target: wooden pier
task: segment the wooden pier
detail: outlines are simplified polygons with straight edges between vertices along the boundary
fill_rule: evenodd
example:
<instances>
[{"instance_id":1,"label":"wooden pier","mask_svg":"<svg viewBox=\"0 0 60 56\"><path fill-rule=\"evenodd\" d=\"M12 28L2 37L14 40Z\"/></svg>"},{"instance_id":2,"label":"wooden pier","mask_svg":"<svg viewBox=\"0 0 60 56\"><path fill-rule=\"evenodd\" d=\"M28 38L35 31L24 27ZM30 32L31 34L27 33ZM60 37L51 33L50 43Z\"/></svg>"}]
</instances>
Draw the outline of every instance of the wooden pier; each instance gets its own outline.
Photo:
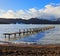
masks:
<instances>
[{"instance_id":1,"label":"wooden pier","mask_svg":"<svg viewBox=\"0 0 60 56\"><path fill-rule=\"evenodd\" d=\"M33 28L25 29L22 31L19 30L19 32L7 33L2 34L4 35L6 40L7 36L8 36L9 41L11 37L11 35L14 35L14 38L17 38L16 34L17 35L18 34L20 38L21 34L25 35L23 34L27 34L30 33L31 34L41 32L51 29L55 28L55 26L46 26L48 27L37 28Z\"/></svg>"}]
</instances>

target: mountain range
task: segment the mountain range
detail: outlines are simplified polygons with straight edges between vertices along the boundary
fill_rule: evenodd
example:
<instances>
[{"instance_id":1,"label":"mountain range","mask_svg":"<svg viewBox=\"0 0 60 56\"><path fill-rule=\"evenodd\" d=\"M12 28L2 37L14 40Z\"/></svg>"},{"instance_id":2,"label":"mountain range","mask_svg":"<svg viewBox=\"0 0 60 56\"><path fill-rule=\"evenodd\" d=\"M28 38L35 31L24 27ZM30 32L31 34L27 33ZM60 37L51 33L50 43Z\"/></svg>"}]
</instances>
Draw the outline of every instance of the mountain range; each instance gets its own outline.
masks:
<instances>
[{"instance_id":1,"label":"mountain range","mask_svg":"<svg viewBox=\"0 0 60 56\"><path fill-rule=\"evenodd\" d=\"M56 20L50 20L37 18L32 18L28 20L27 20L20 18L12 19L14 18L0 18L0 24L16 24L17 23L22 24L20 23L25 24L60 24L60 18L59 18Z\"/></svg>"}]
</instances>

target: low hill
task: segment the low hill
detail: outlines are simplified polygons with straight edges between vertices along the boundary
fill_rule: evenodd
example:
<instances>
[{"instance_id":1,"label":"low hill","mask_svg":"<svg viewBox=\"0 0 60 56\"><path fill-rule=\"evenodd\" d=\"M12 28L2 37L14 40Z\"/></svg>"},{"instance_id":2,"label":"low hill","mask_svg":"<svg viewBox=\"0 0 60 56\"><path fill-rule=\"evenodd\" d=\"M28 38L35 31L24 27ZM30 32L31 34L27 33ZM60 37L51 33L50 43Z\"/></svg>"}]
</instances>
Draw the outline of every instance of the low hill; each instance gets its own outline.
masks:
<instances>
[{"instance_id":1,"label":"low hill","mask_svg":"<svg viewBox=\"0 0 60 56\"><path fill-rule=\"evenodd\" d=\"M14 24L18 23L29 24L60 24L60 20L52 21L53 20L42 19L36 18L32 18L28 20L23 19L19 18L14 19L10 18L12 19L8 18L9 19L4 18L0 18L0 24Z\"/></svg>"}]
</instances>

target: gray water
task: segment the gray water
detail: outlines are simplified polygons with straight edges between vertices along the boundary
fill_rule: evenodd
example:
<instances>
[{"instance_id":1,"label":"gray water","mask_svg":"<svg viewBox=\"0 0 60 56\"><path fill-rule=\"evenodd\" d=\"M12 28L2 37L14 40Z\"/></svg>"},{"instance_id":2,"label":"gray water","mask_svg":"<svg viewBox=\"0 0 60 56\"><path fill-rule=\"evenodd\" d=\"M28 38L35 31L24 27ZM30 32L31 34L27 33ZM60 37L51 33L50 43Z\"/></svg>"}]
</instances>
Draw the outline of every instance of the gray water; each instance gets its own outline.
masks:
<instances>
[{"instance_id":1,"label":"gray water","mask_svg":"<svg viewBox=\"0 0 60 56\"><path fill-rule=\"evenodd\" d=\"M56 27L53 29L48 30L44 32L40 32L32 35L26 36L23 38L14 40L11 42L19 43L23 42L32 43L45 44L60 44L60 25L53 25L54 26ZM23 29L36 28L40 27L39 28L41 27L50 26L52 25L44 25L43 24L41 25L36 25L32 24L34 25L30 24L0 24L0 41L5 41L5 39L3 33L7 33L10 32L8 33L14 32L18 32L20 28L22 32L23 30Z\"/></svg>"}]
</instances>

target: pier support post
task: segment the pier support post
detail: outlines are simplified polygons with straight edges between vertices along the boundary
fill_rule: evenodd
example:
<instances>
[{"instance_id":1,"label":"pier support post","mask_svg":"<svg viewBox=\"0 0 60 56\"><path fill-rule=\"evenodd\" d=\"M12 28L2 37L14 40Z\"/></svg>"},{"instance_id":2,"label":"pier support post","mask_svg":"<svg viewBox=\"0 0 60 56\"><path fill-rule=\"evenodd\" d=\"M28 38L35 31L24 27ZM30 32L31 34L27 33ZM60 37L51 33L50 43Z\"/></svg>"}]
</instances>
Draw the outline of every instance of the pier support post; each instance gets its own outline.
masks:
<instances>
[{"instance_id":1,"label":"pier support post","mask_svg":"<svg viewBox=\"0 0 60 56\"><path fill-rule=\"evenodd\" d=\"M19 37L21 33L21 32L20 28L19 31Z\"/></svg>"},{"instance_id":2,"label":"pier support post","mask_svg":"<svg viewBox=\"0 0 60 56\"><path fill-rule=\"evenodd\" d=\"M8 34L8 37L10 41L10 35L12 34Z\"/></svg>"},{"instance_id":3,"label":"pier support post","mask_svg":"<svg viewBox=\"0 0 60 56\"><path fill-rule=\"evenodd\" d=\"M25 35L25 29L23 29L23 35Z\"/></svg>"},{"instance_id":4,"label":"pier support post","mask_svg":"<svg viewBox=\"0 0 60 56\"><path fill-rule=\"evenodd\" d=\"M6 34L4 35L5 37L6 40Z\"/></svg>"},{"instance_id":5,"label":"pier support post","mask_svg":"<svg viewBox=\"0 0 60 56\"><path fill-rule=\"evenodd\" d=\"M14 38L16 38L16 34L14 34Z\"/></svg>"},{"instance_id":6,"label":"pier support post","mask_svg":"<svg viewBox=\"0 0 60 56\"><path fill-rule=\"evenodd\" d=\"M21 33L19 31L19 37Z\"/></svg>"}]
</instances>

